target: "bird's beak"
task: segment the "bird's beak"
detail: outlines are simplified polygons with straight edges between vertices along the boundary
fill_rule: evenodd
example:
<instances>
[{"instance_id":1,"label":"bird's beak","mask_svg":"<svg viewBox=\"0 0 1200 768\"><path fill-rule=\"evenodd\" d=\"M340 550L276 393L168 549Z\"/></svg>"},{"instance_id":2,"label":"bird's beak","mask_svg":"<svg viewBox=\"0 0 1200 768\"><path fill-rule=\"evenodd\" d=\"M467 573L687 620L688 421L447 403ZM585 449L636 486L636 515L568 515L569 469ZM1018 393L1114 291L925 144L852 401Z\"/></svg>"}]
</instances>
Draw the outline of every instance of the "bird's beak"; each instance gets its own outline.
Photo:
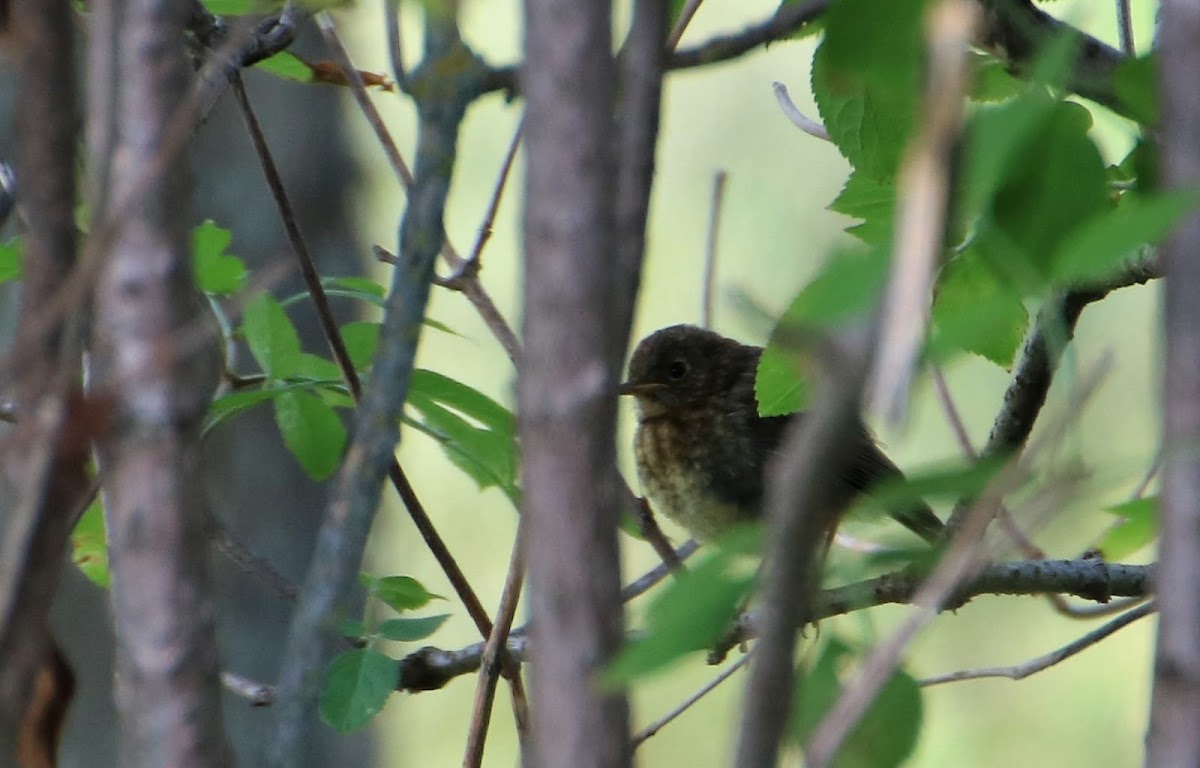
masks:
<instances>
[{"instance_id":1,"label":"bird's beak","mask_svg":"<svg viewBox=\"0 0 1200 768\"><path fill-rule=\"evenodd\" d=\"M642 396L647 395L663 387L663 385L652 383L638 383L631 381L627 381L618 386L618 394L623 395Z\"/></svg>"}]
</instances>

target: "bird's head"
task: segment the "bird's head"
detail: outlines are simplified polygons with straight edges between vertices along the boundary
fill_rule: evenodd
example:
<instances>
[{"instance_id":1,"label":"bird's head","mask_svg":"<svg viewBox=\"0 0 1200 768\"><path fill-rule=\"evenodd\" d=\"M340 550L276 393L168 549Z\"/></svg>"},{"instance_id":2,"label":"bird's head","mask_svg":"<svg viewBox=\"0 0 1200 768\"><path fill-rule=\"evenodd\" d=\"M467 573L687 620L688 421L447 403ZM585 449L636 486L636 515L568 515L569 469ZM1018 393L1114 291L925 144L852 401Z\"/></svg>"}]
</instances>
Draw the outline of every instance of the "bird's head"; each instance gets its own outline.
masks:
<instances>
[{"instance_id":1,"label":"bird's head","mask_svg":"<svg viewBox=\"0 0 1200 768\"><path fill-rule=\"evenodd\" d=\"M636 397L640 417L643 421L675 413L718 406L727 396L732 386L749 372L752 377L760 350L696 326L677 325L662 329L645 338L637 345L630 362L628 379L620 386L619 393Z\"/></svg>"}]
</instances>

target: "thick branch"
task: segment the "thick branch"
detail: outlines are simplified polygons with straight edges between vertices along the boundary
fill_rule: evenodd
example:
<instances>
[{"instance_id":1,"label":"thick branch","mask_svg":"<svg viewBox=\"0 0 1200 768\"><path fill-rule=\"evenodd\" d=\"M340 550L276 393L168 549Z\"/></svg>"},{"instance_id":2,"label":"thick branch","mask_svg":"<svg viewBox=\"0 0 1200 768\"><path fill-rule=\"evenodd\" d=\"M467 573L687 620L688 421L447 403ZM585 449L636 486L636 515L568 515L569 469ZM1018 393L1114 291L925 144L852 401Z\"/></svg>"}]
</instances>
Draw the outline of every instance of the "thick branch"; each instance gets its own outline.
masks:
<instances>
[{"instance_id":1,"label":"thick branch","mask_svg":"<svg viewBox=\"0 0 1200 768\"><path fill-rule=\"evenodd\" d=\"M91 210L121 215L93 226L94 249L104 256L95 292L92 396L113 402L117 427L97 442L113 580L112 597L117 644L117 699L124 765L212 766L231 762L222 723L212 603L208 589L206 536L200 502L199 427L221 373L220 352L206 325L206 306L191 281L188 173L182 156L171 152L172 123L187 95L191 71L185 56L184 29L192 9L187 0L135 0L116 9L107 3L91 4L95 57L115 56L112 82L92 82L90 123L110 129L90 136L91 169L108 169L92 186L102 198L91 201ZM128 204L104 205L104 201L131 200Z\"/></svg>"},{"instance_id":2,"label":"thick branch","mask_svg":"<svg viewBox=\"0 0 1200 768\"><path fill-rule=\"evenodd\" d=\"M616 384L619 364L612 306L618 288L611 264L614 249L613 104L615 74L611 52L611 12L607 3L578 3L573 0L525 0L526 58L522 84L527 100L524 296L524 353L518 385L520 441L524 479L523 515L527 515L530 605L538 629L534 641L534 762L544 766L628 766L628 706L623 694L602 690L595 676L620 646L622 626L617 531L620 510L615 468Z\"/></svg>"},{"instance_id":3,"label":"thick branch","mask_svg":"<svg viewBox=\"0 0 1200 768\"><path fill-rule=\"evenodd\" d=\"M1200 213L1193 209L1164 244L1163 255L1167 279L1164 302L1166 344L1163 405L1164 437L1160 555L1160 610L1146 766L1165 766L1193 764L1200 753L1200 600L1200 505L1200 456L1195 449L1200 442L1200 277ZM1161 174L1167 188L1193 190L1200 181L1200 93L1195 86L1195 75L1200 69L1200 7L1186 0L1163 0L1160 30L1162 125Z\"/></svg>"},{"instance_id":4,"label":"thick branch","mask_svg":"<svg viewBox=\"0 0 1200 768\"><path fill-rule=\"evenodd\" d=\"M34 678L40 670L53 670L56 653L45 622L57 586L71 526L71 511L86 487L87 435L71 433L68 393L76 391L79 372L78 311L40 328L34 313L59 289L76 260L76 230L74 220L77 131L78 127L70 4L63 0L25 0L13 4L11 43L21 63L15 115L19 143L18 172L23 181L22 206L28 228L24 235L24 283L14 353L23 363L18 375L17 410L23 417L3 445L6 510L0 535L0 719L0 763L17 764L13 736L38 732L30 719ZM53 741L40 745L48 761L53 760ZM55 734L61 721L47 726Z\"/></svg>"}]
</instances>

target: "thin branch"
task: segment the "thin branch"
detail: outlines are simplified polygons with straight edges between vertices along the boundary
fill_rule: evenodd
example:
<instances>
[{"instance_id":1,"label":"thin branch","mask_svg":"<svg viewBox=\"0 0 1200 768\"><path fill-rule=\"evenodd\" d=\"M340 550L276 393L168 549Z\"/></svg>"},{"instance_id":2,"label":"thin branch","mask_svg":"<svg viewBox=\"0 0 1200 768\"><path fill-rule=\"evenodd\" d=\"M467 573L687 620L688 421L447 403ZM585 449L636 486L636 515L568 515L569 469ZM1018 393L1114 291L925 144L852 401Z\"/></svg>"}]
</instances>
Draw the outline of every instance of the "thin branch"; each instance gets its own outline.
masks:
<instances>
[{"instance_id":1,"label":"thin branch","mask_svg":"<svg viewBox=\"0 0 1200 768\"><path fill-rule=\"evenodd\" d=\"M677 47L679 42L703 0L687 0L681 10L674 26L667 37L665 46L667 50L673 50Z\"/></svg>"},{"instance_id":2,"label":"thin branch","mask_svg":"<svg viewBox=\"0 0 1200 768\"><path fill-rule=\"evenodd\" d=\"M1130 0L1115 0L1116 20L1120 43L1120 50L1127 57L1136 56Z\"/></svg>"},{"instance_id":3,"label":"thin branch","mask_svg":"<svg viewBox=\"0 0 1200 768\"><path fill-rule=\"evenodd\" d=\"M480 260L482 252L492 233L492 229L499 205L511 171L522 136L524 120L521 118L510 142L484 216L479 226L475 243L468 257L456 266L452 274L444 278L438 278L437 285L454 290L463 290L470 279L476 278L482 266Z\"/></svg>"},{"instance_id":4,"label":"thin branch","mask_svg":"<svg viewBox=\"0 0 1200 768\"><path fill-rule=\"evenodd\" d=\"M750 671L736 753L738 766L761 768L774 765L789 713L794 686L792 675L779 672L792 669L796 634L802 622L809 620L822 553L821 543L827 541L836 523L833 513L835 487L826 480L848 459L850 426L860 411L862 389L866 373L866 338L856 344L847 343L840 357L827 362L826 376L813 407L802 419L794 420L767 478L767 519L769 523L763 579L760 636L756 649L758 659Z\"/></svg>"},{"instance_id":5,"label":"thin branch","mask_svg":"<svg viewBox=\"0 0 1200 768\"><path fill-rule=\"evenodd\" d=\"M1106 605L1119 603L1116 596L1143 601L1154 593L1155 566L1117 564L1091 559L1069 560L1015 561L989 565L969 581L959 586L938 608L942 611L955 611L982 595L1036 597L1052 594L1069 595ZM867 580L820 591L813 599L812 622L888 604L906 605L914 603L924 576L905 568ZM477 672L485 645L480 642L454 651L425 647L402 659L397 689L413 693L439 689L456 677ZM525 660L528 649L528 625L512 630L507 645L508 652L516 659ZM751 613L743 617L734 644L755 638L758 615Z\"/></svg>"},{"instance_id":6,"label":"thin branch","mask_svg":"<svg viewBox=\"0 0 1200 768\"><path fill-rule=\"evenodd\" d=\"M668 62L668 69L681 69L721 62L738 57L758 47L788 37L808 23L817 19L827 10L828 0L811 0L806 3L783 3L769 19L746 28L739 33L716 37L698 46L673 53Z\"/></svg>"},{"instance_id":7,"label":"thin branch","mask_svg":"<svg viewBox=\"0 0 1200 768\"><path fill-rule=\"evenodd\" d=\"M786 86L778 81L773 81L772 86L777 102L785 116L797 127L804 132L814 137L828 142L832 140L826 128L820 123L810 118L801 111L792 100Z\"/></svg>"},{"instance_id":8,"label":"thin branch","mask_svg":"<svg viewBox=\"0 0 1200 768\"><path fill-rule=\"evenodd\" d=\"M394 79L401 90L407 92L408 88L408 76L404 62L400 21L401 7L399 0L386 0L382 9L384 14L388 45L388 51Z\"/></svg>"},{"instance_id":9,"label":"thin branch","mask_svg":"<svg viewBox=\"0 0 1200 768\"><path fill-rule=\"evenodd\" d=\"M931 365L932 376L939 402L963 453L968 459L973 460L977 459L977 454L961 414L955 403L943 371L939 365Z\"/></svg>"},{"instance_id":10,"label":"thin branch","mask_svg":"<svg viewBox=\"0 0 1200 768\"><path fill-rule=\"evenodd\" d=\"M965 95L970 83L969 53L980 13L972 0L944 0L931 7L927 15L927 83L921 111L923 119L907 149L899 175L895 219L895 232L889 276L880 299L880 336L872 365L866 398L869 409L884 415L893 423L900 423L907 414L913 378L929 321L929 303L935 272L943 256L952 185L952 163L962 125Z\"/></svg>"},{"instance_id":11,"label":"thin branch","mask_svg":"<svg viewBox=\"0 0 1200 768\"><path fill-rule=\"evenodd\" d=\"M221 683L229 691L235 695L246 700L251 706L258 707L268 706L274 703L276 699L276 691L274 686L256 681L230 672L221 672Z\"/></svg>"},{"instance_id":12,"label":"thin branch","mask_svg":"<svg viewBox=\"0 0 1200 768\"><path fill-rule=\"evenodd\" d=\"M336 364L356 405L363 398L361 381L350 357L313 259L265 137L247 96L240 77L234 79L234 92L289 240L316 312L318 321ZM388 470L388 476L429 549L435 557L481 635L486 638L492 630L492 623L479 599L425 510L398 461L393 458Z\"/></svg>"},{"instance_id":13,"label":"thin branch","mask_svg":"<svg viewBox=\"0 0 1200 768\"><path fill-rule=\"evenodd\" d=\"M1012 457L995 476L968 511L962 524L955 530L941 559L915 595L914 602L918 607L890 637L875 646L852 681L848 684L813 733L805 749L806 759L813 768L822 768L830 764L848 733L861 718L897 664L904 648L933 618L946 604L964 581L971 578L982 569L984 535L1004 496L1029 473L1023 464L1036 452L1032 449L1022 462ZM1081 411L1083 402L1096 388L1104 370L1102 366L1092 375L1083 379L1075 399ZM1070 420L1068 415L1046 431L1041 444L1060 438Z\"/></svg>"},{"instance_id":14,"label":"thin branch","mask_svg":"<svg viewBox=\"0 0 1200 768\"><path fill-rule=\"evenodd\" d=\"M336 480L281 659L280 696L272 732L267 738L267 766L287 766L300 754L306 734L304 724L316 700L320 668L328 659L331 641L327 628L331 616L347 605L379 500L383 481L394 464L399 421L408 390L434 272L434 263L444 241L444 211L451 169L454 165L458 132L467 106L477 91L467 73L466 79L443 78L440 86L418 99L419 127L413 190L401 227L401 266L394 270L373 371L356 414L354 437ZM453 14L435 13L426 13L425 48L427 66L442 66L431 62L460 61L464 51ZM332 24L323 12L317 22L330 44L337 43ZM343 72L351 81L357 78L356 71Z\"/></svg>"},{"instance_id":15,"label":"thin branch","mask_svg":"<svg viewBox=\"0 0 1200 768\"><path fill-rule=\"evenodd\" d=\"M712 328L713 298L720 222L725 186L728 175L723 169L714 174L710 208L708 233L705 252L701 322L703 328Z\"/></svg>"},{"instance_id":16,"label":"thin branch","mask_svg":"<svg viewBox=\"0 0 1200 768\"><path fill-rule=\"evenodd\" d=\"M1019 76L1027 76L1048 46L1065 37L1073 42L1077 56L1064 84L1067 90L1103 105L1118 114L1135 119L1128 106L1117 95L1114 83L1117 67L1125 58L1120 51L1042 11L1029 0L978 0L985 16L984 31L979 44L1007 63L1012 71Z\"/></svg>"},{"instance_id":17,"label":"thin branch","mask_svg":"<svg viewBox=\"0 0 1200 768\"><path fill-rule=\"evenodd\" d=\"M506 653L506 647L525 575L524 548L525 535L522 515L513 545L509 567L504 584L493 630L488 637L483 650L473 709L471 716L463 765L477 768L481 765L496 687ZM524 745L528 732L528 708L523 692L517 700L521 705L515 710L518 734ZM511 678L516 686L520 681L519 672Z\"/></svg>"},{"instance_id":18,"label":"thin branch","mask_svg":"<svg viewBox=\"0 0 1200 768\"><path fill-rule=\"evenodd\" d=\"M635 749L648 739L654 736L664 727L678 717L729 678L749 663L753 656L752 651L745 654L669 712L649 725L633 737L632 744Z\"/></svg>"},{"instance_id":19,"label":"thin branch","mask_svg":"<svg viewBox=\"0 0 1200 768\"><path fill-rule=\"evenodd\" d=\"M359 70L354 64L341 41L335 25L327 13L321 13L316 16L317 25L355 100L381 146L390 165L401 182L403 190L410 192L414 184L413 175L403 158L381 115L375 106L364 84Z\"/></svg>"},{"instance_id":20,"label":"thin branch","mask_svg":"<svg viewBox=\"0 0 1200 768\"><path fill-rule=\"evenodd\" d=\"M690 539L674 551L671 559L664 558L664 562L653 568L641 577L625 587L622 591L622 602L628 602L646 592L673 572L677 571L683 562L695 552L701 546L694 539Z\"/></svg>"},{"instance_id":21,"label":"thin branch","mask_svg":"<svg viewBox=\"0 0 1200 768\"><path fill-rule=\"evenodd\" d=\"M1002 677L1014 680L1020 680L1049 668L1071 657L1096 644L1128 625L1155 612L1158 606L1151 601L1121 615L1112 621L1049 653L1029 660L1020 664L1004 667L988 667L941 674L920 680L918 684L923 687L927 687L957 681Z\"/></svg>"},{"instance_id":22,"label":"thin branch","mask_svg":"<svg viewBox=\"0 0 1200 768\"><path fill-rule=\"evenodd\" d=\"M285 577L266 560L253 552L233 536L225 525L210 510L205 509L207 526L215 547L233 563L247 573L254 575L274 593L290 603L295 603L300 589Z\"/></svg>"},{"instance_id":23,"label":"thin branch","mask_svg":"<svg viewBox=\"0 0 1200 768\"><path fill-rule=\"evenodd\" d=\"M1155 259L1150 258L1131 265L1110 281L1091 286L1082 286L1050 299L1043 305L1027 338L1005 393L987 442L980 453L981 458L988 460L1020 452L1032 431L1041 410L1044 405L1065 344L1071 341L1078 318L1086 306L1102 299L1114 290L1148 282L1161 276L1161 267ZM952 530L960 524L969 506L969 499L959 503L947 522L947 528Z\"/></svg>"}]
</instances>

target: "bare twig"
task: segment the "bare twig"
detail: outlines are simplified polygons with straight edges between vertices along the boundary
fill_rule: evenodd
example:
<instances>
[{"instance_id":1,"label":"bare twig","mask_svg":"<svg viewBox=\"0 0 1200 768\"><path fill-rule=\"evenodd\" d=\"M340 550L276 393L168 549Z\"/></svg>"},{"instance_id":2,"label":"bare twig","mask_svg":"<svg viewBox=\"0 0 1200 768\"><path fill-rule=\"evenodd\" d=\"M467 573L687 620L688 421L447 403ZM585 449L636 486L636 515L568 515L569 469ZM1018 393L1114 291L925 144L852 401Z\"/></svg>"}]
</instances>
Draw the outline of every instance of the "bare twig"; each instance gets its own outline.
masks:
<instances>
[{"instance_id":1,"label":"bare twig","mask_svg":"<svg viewBox=\"0 0 1200 768\"><path fill-rule=\"evenodd\" d=\"M665 46L667 50L672 51L677 47L679 42L703 0L686 0L673 27L668 35Z\"/></svg>"},{"instance_id":2,"label":"bare twig","mask_svg":"<svg viewBox=\"0 0 1200 768\"><path fill-rule=\"evenodd\" d=\"M512 550L510 562L496 615L495 625L484 646L463 765L477 768L481 765L496 686L507 654L506 647L525 575L524 548L524 525L519 523ZM529 714L524 694L514 700L517 730L523 745L527 737ZM519 682L519 667L510 679Z\"/></svg>"},{"instance_id":3,"label":"bare twig","mask_svg":"<svg viewBox=\"0 0 1200 768\"><path fill-rule=\"evenodd\" d=\"M1131 11L1130 0L1115 0L1116 19L1121 51L1125 56L1131 57L1136 56Z\"/></svg>"},{"instance_id":4,"label":"bare twig","mask_svg":"<svg viewBox=\"0 0 1200 768\"><path fill-rule=\"evenodd\" d=\"M259 707L268 706L274 703L276 698L276 691L274 686L260 682L229 672L221 672L221 683L229 691L235 695L246 700L252 706Z\"/></svg>"},{"instance_id":5,"label":"bare twig","mask_svg":"<svg viewBox=\"0 0 1200 768\"><path fill-rule=\"evenodd\" d=\"M347 349L319 275L265 137L239 77L234 78L234 91L268 184L277 205L288 239L296 258L317 315L318 321L334 359L356 404L362 400L362 384ZM405 507L482 636L487 637L493 627L483 606L419 500L400 464L393 458L388 470L389 477Z\"/></svg>"},{"instance_id":6,"label":"bare twig","mask_svg":"<svg viewBox=\"0 0 1200 768\"><path fill-rule=\"evenodd\" d=\"M791 675L780 672L792 669L796 633L801 623L812 617L811 603L821 556L821 543L827 540L834 526L834 488L826 479L848 458L850 426L858 414L866 366L865 339L857 344L847 343L840 356L829 361L827 375L813 408L790 426L778 459L772 465L767 484L767 516L770 526L764 570L760 636L756 649L757 661L751 666L737 748L737 765L757 768L775 765L794 687Z\"/></svg>"},{"instance_id":7,"label":"bare twig","mask_svg":"<svg viewBox=\"0 0 1200 768\"><path fill-rule=\"evenodd\" d=\"M382 10L384 14L388 45L389 57L392 68L393 77L402 91L408 91L408 77L404 62L400 21L401 7L399 0L388 0L383 5Z\"/></svg>"},{"instance_id":8,"label":"bare twig","mask_svg":"<svg viewBox=\"0 0 1200 768\"><path fill-rule=\"evenodd\" d=\"M700 545L694 539L690 539L673 552L675 563L669 562L665 558L663 563L653 568L641 577L628 585L622 590L622 602L628 602L643 594L680 567L680 565L698 549Z\"/></svg>"},{"instance_id":9,"label":"bare twig","mask_svg":"<svg viewBox=\"0 0 1200 768\"><path fill-rule=\"evenodd\" d=\"M753 651L745 654L669 712L633 736L632 744L635 749L648 739L657 734L660 730L679 716L726 680L748 664L753 656Z\"/></svg>"},{"instance_id":10,"label":"bare twig","mask_svg":"<svg viewBox=\"0 0 1200 768\"><path fill-rule=\"evenodd\" d=\"M957 681L999 677L1020 680L1049 668L1083 651L1132 623L1153 613L1158 609L1152 600L1123 614L1112 621L1049 653L1029 660L1020 664L1004 667L989 667L952 672L934 676L920 680L919 685L926 687Z\"/></svg>"},{"instance_id":11,"label":"bare twig","mask_svg":"<svg viewBox=\"0 0 1200 768\"><path fill-rule=\"evenodd\" d=\"M704 266L701 324L703 328L710 328L712 324L714 283L719 237L719 229L725 186L728 174L723 169L714 175L709 217L709 223Z\"/></svg>"},{"instance_id":12,"label":"bare twig","mask_svg":"<svg viewBox=\"0 0 1200 768\"><path fill-rule=\"evenodd\" d=\"M969 581L959 586L939 608L943 611L957 610L975 598L986 595L1023 596L1069 595L1107 605L1121 603L1113 597L1142 601L1154 593L1154 566L1117 564L1096 560L1024 560L990 564ZM907 568L870 579L817 592L813 600L812 621L848 614L884 604L912 604L923 581L923 575ZM456 677L478 671L485 643L480 642L457 650L449 650L427 647L410 654L402 660L398 689L413 692L439 689ZM512 630L506 648L516 660L527 658L529 625ZM741 631L734 637L733 645L755 637L756 615L747 613L740 621ZM661 579L667 572L660 566L656 571Z\"/></svg>"},{"instance_id":13,"label":"bare twig","mask_svg":"<svg viewBox=\"0 0 1200 768\"><path fill-rule=\"evenodd\" d=\"M411 198L401 228L402 266L394 270L373 371L356 414L357 426L345 461L337 478L285 645L273 733L267 738L267 765L291 765L305 736L304 722L316 697L319 678L315 671L327 660L331 640L327 632L329 617L346 604L378 504L383 479L395 464L399 417L407 394L438 252L444 241L444 209L448 191L448 170L454 166L457 134L467 106L478 90L469 71L458 80L444 79L438 89L425 90L418 100L419 124L417 157ZM452 5L443 12L426 14L425 39L426 64L435 67L449 59L459 62L464 54ZM323 13L317 22L332 47L343 54L332 24ZM343 55L338 58L350 81L360 80ZM414 498L406 482L398 484Z\"/></svg>"},{"instance_id":14,"label":"bare twig","mask_svg":"<svg viewBox=\"0 0 1200 768\"><path fill-rule=\"evenodd\" d=\"M978 7L968 0L944 0L930 8L927 26L928 45L927 86L922 112L925 118L908 148L899 179L895 219L896 230L889 277L881 299L880 337L873 362L867 397L869 408L899 423L907 413L910 387L929 318L929 304L934 274L943 252L952 176L951 163L962 121L964 97L970 81L969 52L978 22Z\"/></svg>"},{"instance_id":15,"label":"bare twig","mask_svg":"<svg viewBox=\"0 0 1200 768\"><path fill-rule=\"evenodd\" d=\"M800 110L792 100L786 86L778 81L774 81L772 85L776 99L784 115L797 127L805 133L828 142L831 138L826 128L820 123L811 119Z\"/></svg>"},{"instance_id":16,"label":"bare twig","mask_svg":"<svg viewBox=\"0 0 1200 768\"><path fill-rule=\"evenodd\" d=\"M487 208L479 227L475 243L467 259L461 261L454 269L452 274L444 278L437 278L440 286L456 290L463 290L469 280L476 280L481 267L480 259L484 247L491 237L493 224L498 211L499 204L508 180L521 139L524 120L522 119L515 130L504 159Z\"/></svg>"},{"instance_id":17,"label":"bare twig","mask_svg":"<svg viewBox=\"0 0 1200 768\"><path fill-rule=\"evenodd\" d=\"M943 410L962 451L967 458L973 460L977 458L977 454L960 412L955 404L953 397L941 367L935 364L931 366L932 376L938 398Z\"/></svg>"}]
</instances>

